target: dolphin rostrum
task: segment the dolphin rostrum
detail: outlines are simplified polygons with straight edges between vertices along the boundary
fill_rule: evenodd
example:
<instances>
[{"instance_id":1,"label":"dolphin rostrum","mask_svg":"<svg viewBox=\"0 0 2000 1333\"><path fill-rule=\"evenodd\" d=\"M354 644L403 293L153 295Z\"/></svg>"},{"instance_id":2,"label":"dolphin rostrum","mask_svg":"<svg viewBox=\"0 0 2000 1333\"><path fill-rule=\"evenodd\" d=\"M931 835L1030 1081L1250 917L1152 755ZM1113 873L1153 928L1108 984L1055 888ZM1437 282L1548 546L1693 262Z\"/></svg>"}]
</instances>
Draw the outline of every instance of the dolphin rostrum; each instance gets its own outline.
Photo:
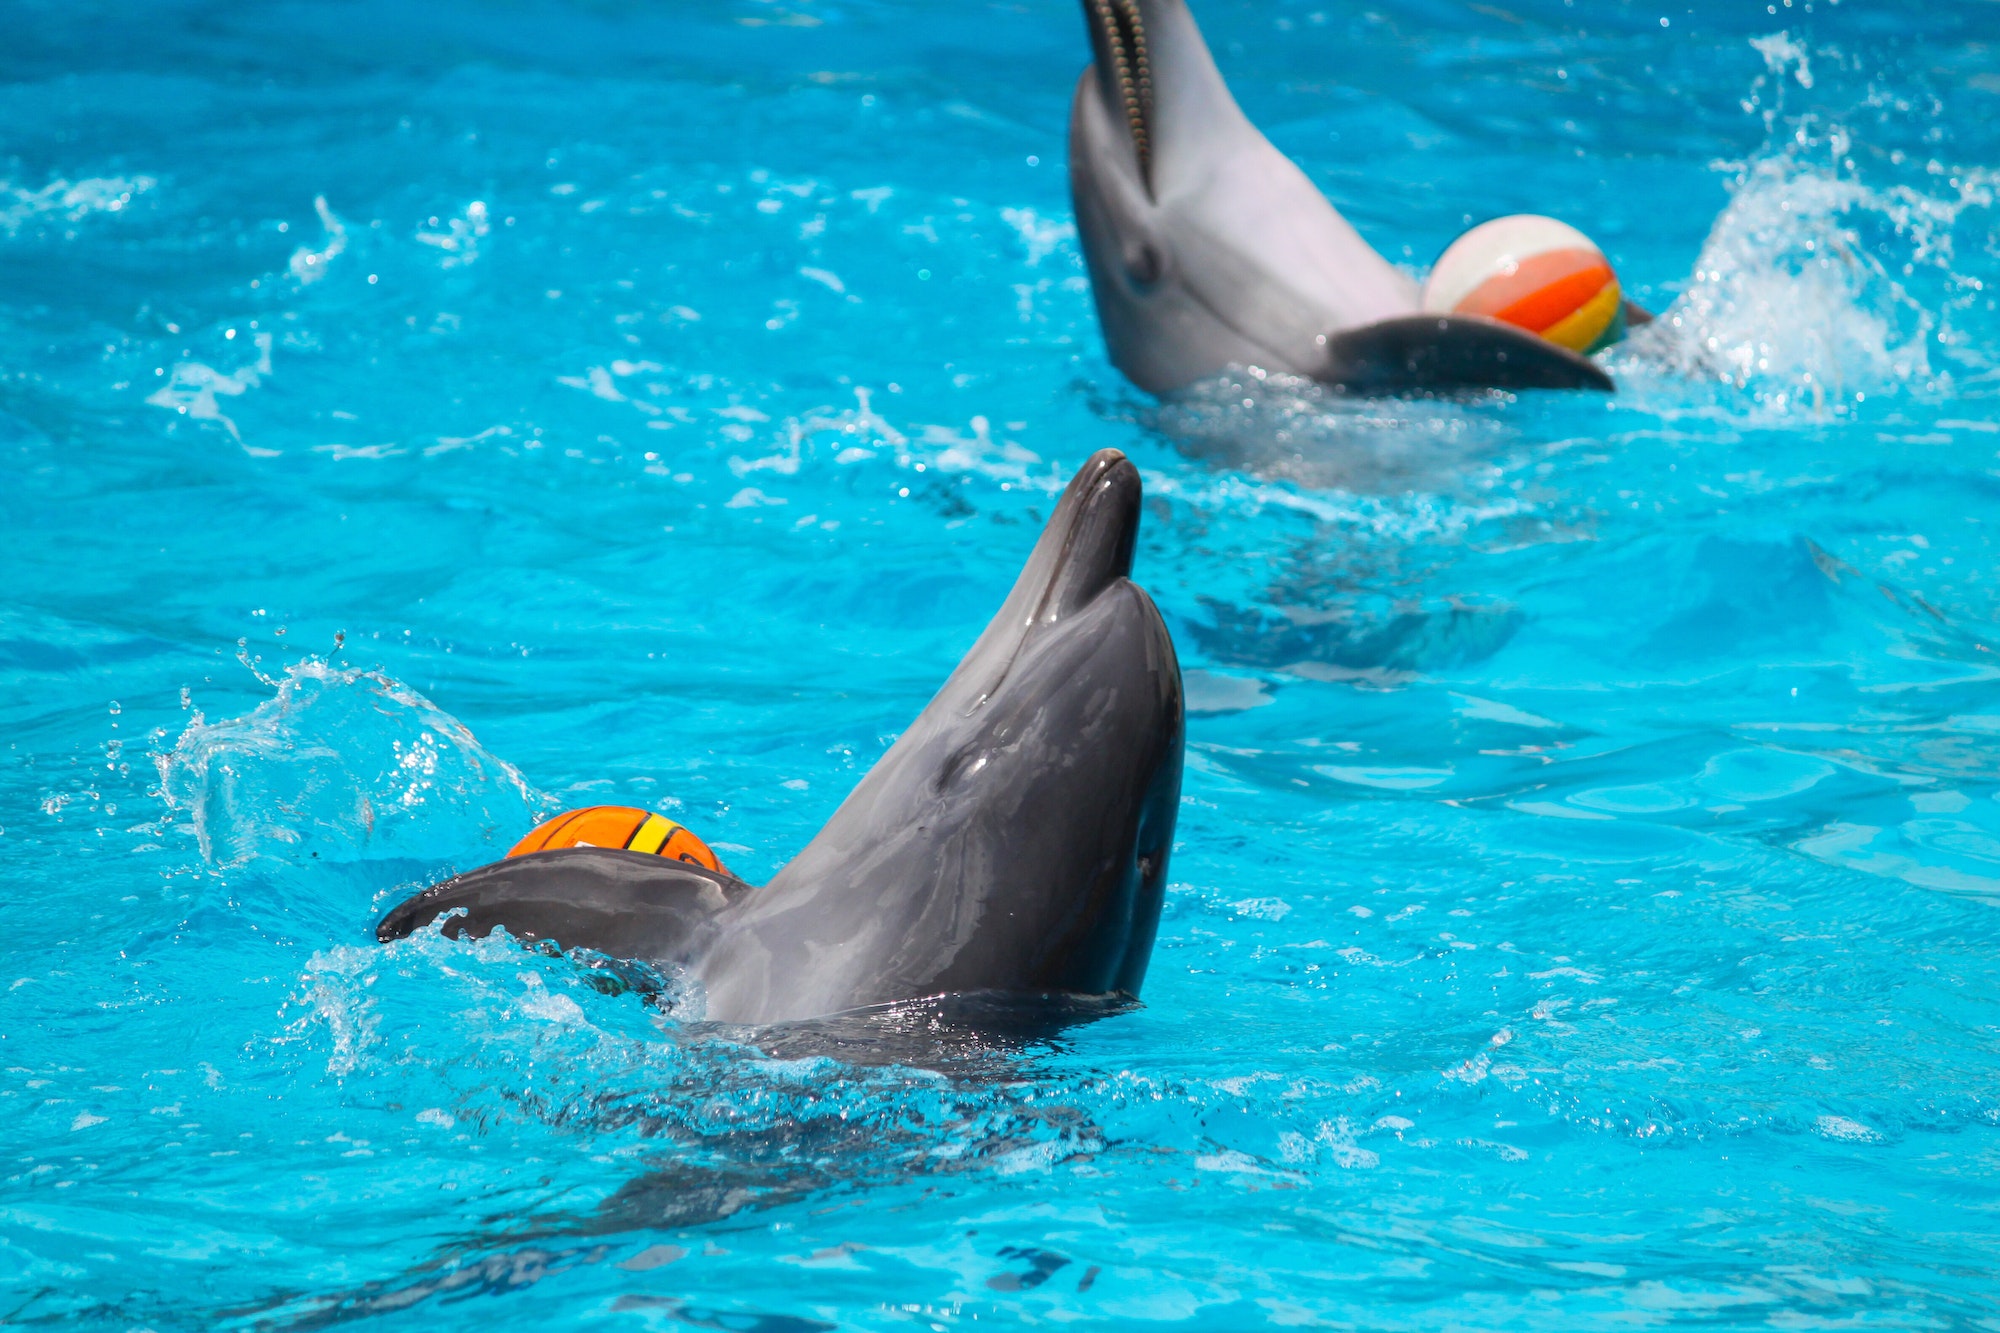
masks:
<instances>
[{"instance_id":1,"label":"dolphin rostrum","mask_svg":"<svg viewBox=\"0 0 2000 1333\"><path fill-rule=\"evenodd\" d=\"M1073 478L1001 609L936 695L806 846L761 888L692 864L635 852L579 847L512 857L432 886L388 913L376 930L382 942L400 939L445 914L445 934L483 936L503 925L514 937L682 970L705 991L708 1020L765 1025L936 995L1137 997L1156 933L1182 780L1184 720L1180 671L1169 633L1150 597L1128 578L1141 508L1138 470L1115 449L1095 454Z\"/></svg>"},{"instance_id":2,"label":"dolphin rostrum","mask_svg":"<svg viewBox=\"0 0 2000 1333\"><path fill-rule=\"evenodd\" d=\"M1296 374L1362 392L1471 388L1613 388L1611 378L1588 359L1515 326L1481 316L1425 313L1417 284L1373 249L1299 169L1267 140L1237 107L1184 0L1082 0L1095 58L1076 87L1070 124L1069 171L1073 203L1103 333L1112 362L1141 389L1162 395L1237 365Z\"/></svg>"}]
</instances>

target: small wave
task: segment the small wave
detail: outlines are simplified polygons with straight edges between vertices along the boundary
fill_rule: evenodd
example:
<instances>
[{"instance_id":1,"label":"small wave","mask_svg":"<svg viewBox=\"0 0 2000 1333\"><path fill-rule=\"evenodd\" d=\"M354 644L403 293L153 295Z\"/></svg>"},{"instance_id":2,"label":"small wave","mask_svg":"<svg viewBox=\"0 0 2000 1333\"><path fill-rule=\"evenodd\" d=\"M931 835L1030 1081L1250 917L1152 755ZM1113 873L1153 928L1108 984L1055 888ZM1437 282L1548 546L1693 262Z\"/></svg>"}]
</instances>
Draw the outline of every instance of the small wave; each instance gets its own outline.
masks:
<instances>
[{"instance_id":1,"label":"small wave","mask_svg":"<svg viewBox=\"0 0 2000 1333\"><path fill-rule=\"evenodd\" d=\"M543 803L514 768L482 748L467 728L408 687L382 674L309 660L288 666L273 696L245 716L208 723L197 714L170 751L156 756L166 798L211 863L236 866L264 856L293 860L305 851L328 861L387 855L461 858L474 849L489 849L530 826Z\"/></svg>"},{"instance_id":2,"label":"small wave","mask_svg":"<svg viewBox=\"0 0 2000 1333\"><path fill-rule=\"evenodd\" d=\"M1371 679L1382 685L1399 683L1414 674L1451 669L1491 657L1507 644L1522 623L1522 614L1510 605L1481 606L1449 601L1385 608L1349 605L1316 612L1287 607L1272 615L1259 608L1240 608L1215 598L1199 598L1210 619L1189 621L1188 631L1204 653L1217 663L1288 671L1315 680Z\"/></svg>"}]
</instances>

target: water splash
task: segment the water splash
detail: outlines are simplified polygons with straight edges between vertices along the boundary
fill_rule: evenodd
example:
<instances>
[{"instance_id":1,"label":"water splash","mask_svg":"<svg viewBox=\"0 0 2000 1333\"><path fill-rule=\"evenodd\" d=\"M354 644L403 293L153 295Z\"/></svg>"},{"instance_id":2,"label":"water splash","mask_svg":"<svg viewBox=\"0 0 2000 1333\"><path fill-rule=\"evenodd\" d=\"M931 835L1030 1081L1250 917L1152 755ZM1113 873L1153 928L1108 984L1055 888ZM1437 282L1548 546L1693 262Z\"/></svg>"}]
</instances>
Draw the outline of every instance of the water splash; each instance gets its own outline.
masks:
<instances>
[{"instance_id":1,"label":"water splash","mask_svg":"<svg viewBox=\"0 0 2000 1333\"><path fill-rule=\"evenodd\" d=\"M212 864L239 865L263 856L293 861L305 853L328 860L394 855L460 859L471 853L483 855L533 824L544 803L514 768L483 749L467 728L412 690L385 675L308 660L287 667L272 697L244 716L211 723L196 715L170 751L156 756L165 796Z\"/></svg>"},{"instance_id":2,"label":"water splash","mask_svg":"<svg viewBox=\"0 0 2000 1333\"><path fill-rule=\"evenodd\" d=\"M1781 414L1803 411L1819 416L1848 412L1874 394L1947 392L1955 369L1978 370L1980 361L1958 345L1950 317L1985 287L1976 273L1960 272L1961 241L1980 238L1972 215L1993 205L1996 174L1988 169L1914 161L1905 153L1863 143L1849 124L1892 120L1917 110L1870 92L1847 112L1784 114L1789 84L1810 92L1817 85L1805 48L1786 33L1752 40L1768 67L1742 105L1763 118L1773 138L1748 161L1715 164L1733 176L1730 201L1709 232L1686 290L1657 322L1631 339L1631 359L1751 391L1758 405Z\"/></svg>"}]
</instances>

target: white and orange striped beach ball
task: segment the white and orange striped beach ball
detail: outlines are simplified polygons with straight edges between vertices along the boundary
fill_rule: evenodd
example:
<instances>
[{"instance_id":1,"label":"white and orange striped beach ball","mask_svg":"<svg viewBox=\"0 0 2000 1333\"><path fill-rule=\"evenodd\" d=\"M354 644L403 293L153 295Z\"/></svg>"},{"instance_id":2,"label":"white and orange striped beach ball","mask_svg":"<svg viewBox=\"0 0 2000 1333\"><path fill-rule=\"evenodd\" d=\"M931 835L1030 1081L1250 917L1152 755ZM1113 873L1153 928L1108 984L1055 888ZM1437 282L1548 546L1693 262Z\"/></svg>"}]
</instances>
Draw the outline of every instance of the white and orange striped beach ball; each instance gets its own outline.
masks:
<instances>
[{"instance_id":1,"label":"white and orange striped beach ball","mask_svg":"<svg viewBox=\"0 0 2000 1333\"><path fill-rule=\"evenodd\" d=\"M1452 243L1439 258L1424 286L1423 305L1428 312L1485 315L1526 329L1573 351L1587 354L1618 340L1624 334L1623 297L1619 282L1603 252L1579 230L1548 216L1521 214L1494 219L1474 227Z\"/></svg>"}]
</instances>

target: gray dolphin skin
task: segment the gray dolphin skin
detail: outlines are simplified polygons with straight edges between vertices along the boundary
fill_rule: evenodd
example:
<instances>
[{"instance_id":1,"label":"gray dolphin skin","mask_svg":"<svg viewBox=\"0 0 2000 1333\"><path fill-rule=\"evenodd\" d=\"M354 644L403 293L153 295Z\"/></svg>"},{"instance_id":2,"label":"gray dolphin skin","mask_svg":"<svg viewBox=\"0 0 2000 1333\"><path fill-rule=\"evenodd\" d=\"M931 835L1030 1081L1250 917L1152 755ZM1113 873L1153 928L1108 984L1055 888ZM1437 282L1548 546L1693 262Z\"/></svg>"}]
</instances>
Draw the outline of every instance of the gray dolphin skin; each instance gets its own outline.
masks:
<instances>
[{"instance_id":1,"label":"gray dolphin skin","mask_svg":"<svg viewBox=\"0 0 2000 1333\"><path fill-rule=\"evenodd\" d=\"M1141 511L1138 470L1116 449L1094 455L1072 479L1001 609L940 690L801 852L762 888L657 855L579 847L513 857L442 882L393 909L376 929L382 942L402 938L446 913L445 934L483 936L504 925L515 938L681 969L703 989L710 1021L776 1024L937 995L1138 997L1158 922L1181 788L1184 720L1180 667L1167 629L1149 596L1128 578Z\"/></svg>"},{"instance_id":2,"label":"gray dolphin skin","mask_svg":"<svg viewBox=\"0 0 2000 1333\"><path fill-rule=\"evenodd\" d=\"M1164 395L1237 365L1296 374L1364 393L1474 388L1613 388L1611 378L1590 360L1527 331L1486 317L1424 313L1416 284L1373 249L1299 169L1253 127L1232 98L1184 0L1082 0L1095 59L1077 83L1070 124L1070 182L1077 223L1110 360L1139 388Z\"/></svg>"}]
</instances>

